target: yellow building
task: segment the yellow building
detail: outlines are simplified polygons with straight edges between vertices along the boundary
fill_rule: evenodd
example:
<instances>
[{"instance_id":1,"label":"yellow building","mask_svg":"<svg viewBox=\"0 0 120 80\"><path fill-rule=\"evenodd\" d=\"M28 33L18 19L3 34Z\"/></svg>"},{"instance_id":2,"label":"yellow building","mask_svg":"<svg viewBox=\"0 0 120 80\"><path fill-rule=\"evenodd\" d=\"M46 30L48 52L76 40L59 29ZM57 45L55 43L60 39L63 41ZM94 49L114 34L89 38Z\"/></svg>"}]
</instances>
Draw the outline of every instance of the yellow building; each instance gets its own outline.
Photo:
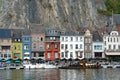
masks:
<instances>
[{"instance_id":1,"label":"yellow building","mask_svg":"<svg viewBox=\"0 0 120 80\"><path fill-rule=\"evenodd\" d=\"M22 42L12 42L12 59L22 59Z\"/></svg>"},{"instance_id":2,"label":"yellow building","mask_svg":"<svg viewBox=\"0 0 120 80\"><path fill-rule=\"evenodd\" d=\"M12 59L15 59L13 60L18 59L22 59L22 37L23 29L13 29L11 30L12 40Z\"/></svg>"}]
</instances>

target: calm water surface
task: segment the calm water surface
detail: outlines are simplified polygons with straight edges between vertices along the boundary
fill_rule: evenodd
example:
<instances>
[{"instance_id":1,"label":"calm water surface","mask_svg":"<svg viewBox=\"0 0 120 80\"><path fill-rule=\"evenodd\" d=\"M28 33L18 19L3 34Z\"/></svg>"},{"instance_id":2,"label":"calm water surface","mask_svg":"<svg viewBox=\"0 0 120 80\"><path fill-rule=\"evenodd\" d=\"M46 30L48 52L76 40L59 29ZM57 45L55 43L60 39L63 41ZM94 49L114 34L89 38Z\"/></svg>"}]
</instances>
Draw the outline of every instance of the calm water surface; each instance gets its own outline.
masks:
<instances>
[{"instance_id":1,"label":"calm water surface","mask_svg":"<svg viewBox=\"0 0 120 80\"><path fill-rule=\"evenodd\" d=\"M109 68L111 69L36 69L26 70L28 69L22 70L0 70L0 80L120 80L120 69L113 69Z\"/></svg>"}]
</instances>

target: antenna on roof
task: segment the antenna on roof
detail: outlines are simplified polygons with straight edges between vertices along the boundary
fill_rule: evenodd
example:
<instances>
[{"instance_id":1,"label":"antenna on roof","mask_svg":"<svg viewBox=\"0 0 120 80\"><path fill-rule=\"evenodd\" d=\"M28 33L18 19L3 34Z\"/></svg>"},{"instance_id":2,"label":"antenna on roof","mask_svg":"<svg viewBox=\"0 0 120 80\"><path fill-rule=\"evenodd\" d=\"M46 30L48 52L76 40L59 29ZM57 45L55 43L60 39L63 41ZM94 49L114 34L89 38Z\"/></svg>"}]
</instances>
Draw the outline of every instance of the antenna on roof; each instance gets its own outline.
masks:
<instances>
[{"instance_id":1,"label":"antenna on roof","mask_svg":"<svg viewBox=\"0 0 120 80\"><path fill-rule=\"evenodd\" d=\"M113 18L113 9L112 12L112 25L114 25Z\"/></svg>"}]
</instances>

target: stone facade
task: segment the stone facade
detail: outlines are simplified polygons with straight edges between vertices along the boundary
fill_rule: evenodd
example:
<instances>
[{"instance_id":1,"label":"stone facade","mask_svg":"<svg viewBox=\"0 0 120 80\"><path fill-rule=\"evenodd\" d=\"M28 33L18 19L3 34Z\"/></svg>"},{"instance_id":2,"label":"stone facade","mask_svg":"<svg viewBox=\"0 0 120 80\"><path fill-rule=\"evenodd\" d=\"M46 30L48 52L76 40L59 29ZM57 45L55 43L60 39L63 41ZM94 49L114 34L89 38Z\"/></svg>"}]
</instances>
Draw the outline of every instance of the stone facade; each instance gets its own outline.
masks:
<instances>
[{"instance_id":1,"label":"stone facade","mask_svg":"<svg viewBox=\"0 0 120 80\"><path fill-rule=\"evenodd\" d=\"M84 35L84 57L87 58L92 58L92 33L91 35L90 30L86 30L85 34Z\"/></svg>"},{"instance_id":2,"label":"stone facade","mask_svg":"<svg viewBox=\"0 0 120 80\"><path fill-rule=\"evenodd\" d=\"M35 33L31 33L32 41L32 58L38 59L39 58L45 59L44 58L44 46L45 36L44 32L43 34Z\"/></svg>"}]
</instances>

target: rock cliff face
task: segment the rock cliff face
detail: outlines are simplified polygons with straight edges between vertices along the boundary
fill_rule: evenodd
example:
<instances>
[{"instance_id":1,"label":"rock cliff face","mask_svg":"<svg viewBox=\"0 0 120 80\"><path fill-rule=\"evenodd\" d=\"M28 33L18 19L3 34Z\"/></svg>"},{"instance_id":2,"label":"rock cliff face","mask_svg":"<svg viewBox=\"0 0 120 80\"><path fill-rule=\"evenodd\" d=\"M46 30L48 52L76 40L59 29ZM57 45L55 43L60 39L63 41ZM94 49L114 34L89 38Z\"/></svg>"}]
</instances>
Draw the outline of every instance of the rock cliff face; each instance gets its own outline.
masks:
<instances>
[{"instance_id":1,"label":"rock cliff face","mask_svg":"<svg viewBox=\"0 0 120 80\"><path fill-rule=\"evenodd\" d=\"M57 27L60 29L66 29L68 28L72 30L75 30L81 27L90 27L94 28L94 26L98 27L102 27L104 26L107 19L108 18L104 16L99 14L97 11L97 8L106 9L105 5L104 4L104 0L0 0L0 27L5 28L22 28L26 27L31 24L40 24L46 27L53 26L53 27Z\"/></svg>"}]
</instances>

